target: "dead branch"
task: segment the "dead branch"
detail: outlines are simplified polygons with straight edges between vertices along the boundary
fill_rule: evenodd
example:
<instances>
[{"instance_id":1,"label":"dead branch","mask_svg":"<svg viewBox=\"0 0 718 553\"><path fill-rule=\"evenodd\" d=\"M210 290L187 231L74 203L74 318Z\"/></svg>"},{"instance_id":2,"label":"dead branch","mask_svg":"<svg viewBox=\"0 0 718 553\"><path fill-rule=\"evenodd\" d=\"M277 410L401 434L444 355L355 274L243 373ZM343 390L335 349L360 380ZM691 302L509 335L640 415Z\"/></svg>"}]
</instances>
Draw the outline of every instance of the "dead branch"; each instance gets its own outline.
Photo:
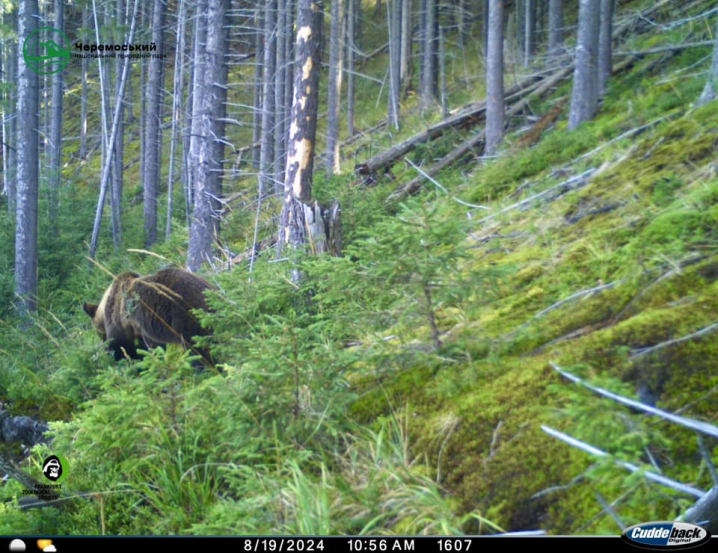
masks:
<instances>
[{"instance_id":1,"label":"dead branch","mask_svg":"<svg viewBox=\"0 0 718 553\"><path fill-rule=\"evenodd\" d=\"M641 57L649 55L681 51L686 49L706 47L715 45L715 41L703 41L699 42L659 47L641 51L619 52L614 52L612 56L617 56L621 57L630 56Z\"/></svg>"},{"instance_id":2,"label":"dead branch","mask_svg":"<svg viewBox=\"0 0 718 553\"><path fill-rule=\"evenodd\" d=\"M232 264L239 264L247 260L251 259L252 255L257 256L264 251L275 245L278 237L275 233L274 235L258 242L256 247L252 247L233 257L231 261Z\"/></svg>"},{"instance_id":3,"label":"dead branch","mask_svg":"<svg viewBox=\"0 0 718 553\"><path fill-rule=\"evenodd\" d=\"M596 168L590 168L582 173L545 190L533 195L526 199L506 207L495 213L479 220L477 223L482 223L491 220L504 213L517 209L524 208L535 201L553 194L561 195L571 190L575 190L586 185L592 176L597 170Z\"/></svg>"},{"instance_id":4,"label":"dead branch","mask_svg":"<svg viewBox=\"0 0 718 553\"><path fill-rule=\"evenodd\" d=\"M515 149L527 148L532 146L538 142L545 130L555 123L563 111L568 101L568 96L562 99L525 133L516 144Z\"/></svg>"},{"instance_id":5,"label":"dead branch","mask_svg":"<svg viewBox=\"0 0 718 553\"><path fill-rule=\"evenodd\" d=\"M549 364L561 375L571 381L585 387L593 392L627 406L664 419L703 434L718 438L718 427L708 423L672 414L662 410L628 398L624 397L601 388L590 385L580 378L562 369L553 362Z\"/></svg>"},{"instance_id":6,"label":"dead branch","mask_svg":"<svg viewBox=\"0 0 718 553\"><path fill-rule=\"evenodd\" d=\"M682 518L682 521L700 525L713 534L718 532L718 487L714 487L700 499L689 509L685 513Z\"/></svg>"},{"instance_id":7,"label":"dead branch","mask_svg":"<svg viewBox=\"0 0 718 553\"><path fill-rule=\"evenodd\" d=\"M486 107L486 101L470 103L454 114L418 133L398 144L355 166L355 173L371 178L381 170L387 170L402 157L421 144L439 138L447 129L469 127L479 123L484 118ZM506 96L508 101L519 99L528 91L532 91L531 87L540 77L532 75L507 91Z\"/></svg>"},{"instance_id":8,"label":"dead branch","mask_svg":"<svg viewBox=\"0 0 718 553\"><path fill-rule=\"evenodd\" d=\"M661 349L672 346L704 336L718 330L718 322L717 322L695 332L682 337L664 342L648 347L635 349L631 351L631 357L636 357L649 354Z\"/></svg>"},{"instance_id":9,"label":"dead branch","mask_svg":"<svg viewBox=\"0 0 718 553\"><path fill-rule=\"evenodd\" d=\"M536 314L532 319L533 320L539 318L569 302L584 296L589 295L609 289L611 289L625 280L624 278L607 284L577 292L566 298L557 302L554 304Z\"/></svg>"},{"instance_id":10,"label":"dead branch","mask_svg":"<svg viewBox=\"0 0 718 553\"><path fill-rule=\"evenodd\" d=\"M681 483L650 471L643 471L642 468L632 463L626 462L616 459L612 459L614 463L633 473L637 472L641 472L642 476L649 480L664 486L694 497L703 498L706 492L689 485ZM576 448L598 457L609 457L608 453L577 439L547 426L541 425L542 430L548 434Z\"/></svg>"}]
</instances>

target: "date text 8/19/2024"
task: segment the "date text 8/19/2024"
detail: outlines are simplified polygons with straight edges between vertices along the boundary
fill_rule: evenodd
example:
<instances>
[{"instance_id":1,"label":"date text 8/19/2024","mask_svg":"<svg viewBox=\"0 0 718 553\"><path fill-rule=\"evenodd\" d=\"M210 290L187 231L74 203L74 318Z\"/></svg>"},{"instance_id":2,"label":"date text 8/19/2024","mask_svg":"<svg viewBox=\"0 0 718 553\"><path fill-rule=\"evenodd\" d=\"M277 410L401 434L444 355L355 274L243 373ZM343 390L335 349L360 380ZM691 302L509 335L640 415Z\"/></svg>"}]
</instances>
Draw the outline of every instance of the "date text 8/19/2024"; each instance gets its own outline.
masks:
<instances>
[{"instance_id":1,"label":"date text 8/19/2024","mask_svg":"<svg viewBox=\"0 0 718 553\"><path fill-rule=\"evenodd\" d=\"M376 537L305 537L265 538L258 537L245 540L242 548L245 553L332 553L336 552L361 553L406 552L417 552L416 539L408 537L382 538ZM471 551L472 539L460 538L427 538L420 538L422 552L429 550L439 553L462 553Z\"/></svg>"}]
</instances>

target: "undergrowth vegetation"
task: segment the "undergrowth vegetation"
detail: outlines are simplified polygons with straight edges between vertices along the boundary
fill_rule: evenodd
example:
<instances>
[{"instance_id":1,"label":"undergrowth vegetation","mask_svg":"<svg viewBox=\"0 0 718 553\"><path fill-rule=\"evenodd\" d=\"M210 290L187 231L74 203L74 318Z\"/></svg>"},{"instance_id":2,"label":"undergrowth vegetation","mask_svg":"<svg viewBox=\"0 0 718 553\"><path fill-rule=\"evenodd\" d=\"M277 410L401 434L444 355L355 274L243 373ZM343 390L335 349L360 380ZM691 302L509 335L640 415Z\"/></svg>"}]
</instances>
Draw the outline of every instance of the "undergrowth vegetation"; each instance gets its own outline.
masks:
<instances>
[{"instance_id":1,"label":"undergrowth vegetation","mask_svg":"<svg viewBox=\"0 0 718 553\"><path fill-rule=\"evenodd\" d=\"M695 48L658 60L644 57L613 78L598 118L569 133L564 117L530 149L513 148L523 131L510 133L505 153L496 160L468 160L437 175L446 192L427 182L421 196L387 203L390 193L417 174L410 166L397 166L373 187L350 186L352 164L429 124L407 99L400 134L383 133L359 143L345 159L343 175L328 178L316 171L315 197L342 201L345 256L307 258L297 267L305 277L298 285L288 278L289 264L264 253L249 272L248 263L206 275L219 289L209 297L214 311L202 317L214 336L205 339L224 371L197 370L189 353L173 347L151 351L141 362L112 361L81 311L82 301L97 301L113 275L129 269L145 274L185 258L187 235L179 219L171 239L150 251L113 251L107 229L96 265L83 257L96 193L97 159L78 168L63 190L60 233L42 229L40 309L31 326L19 327L12 310L12 246L8 239L0 247L0 398L10 412L51 421L51 442L36 448L21 464L29 474L39 475L37 464L49 453L64 455L70 463L58 508L20 510L23 485L11 480L0 486L0 534L458 534L540 529L553 533L617 534L619 528L600 503L606 500L626 524L675 518L695 501L616 466L614 459L629 461L705 490L713 485L692 432L636 414L560 378L552 363L613 392L649 400L662 408L706 421L718 419L718 339L709 332L678 341L718 323L718 102L692 109L703 86L710 48ZM471 48L451 50L452 101L457 104L482 98L481 84L461 78L481 72ZM222 223L230 249L241 252L252 244L254 208L237 208ZM700 22L631 39L625 48L639 49L705 32ZM610 453L599 461L547 435L540 426L548 424ZM127 186L126 248L140 243L142 205L130 202L140 188ZM411 152L413 163L427 163L451 150L454 136ZM367 82L358 107L363 127L378 122L373 85ZM519 203L589 170L596 170L581 186ZM551 97L532 107L539 117L571 91L562 84ZM250 198L256 183L249 179L227 185ZM274 232L271 203L261 219L261 231ZM13 223L2 209L0 230L11 237ZM3 456L20 458L19 446L2 445ZM365 70L379 76L383 61L379 58Z\"/></svg>"}]
</instances>

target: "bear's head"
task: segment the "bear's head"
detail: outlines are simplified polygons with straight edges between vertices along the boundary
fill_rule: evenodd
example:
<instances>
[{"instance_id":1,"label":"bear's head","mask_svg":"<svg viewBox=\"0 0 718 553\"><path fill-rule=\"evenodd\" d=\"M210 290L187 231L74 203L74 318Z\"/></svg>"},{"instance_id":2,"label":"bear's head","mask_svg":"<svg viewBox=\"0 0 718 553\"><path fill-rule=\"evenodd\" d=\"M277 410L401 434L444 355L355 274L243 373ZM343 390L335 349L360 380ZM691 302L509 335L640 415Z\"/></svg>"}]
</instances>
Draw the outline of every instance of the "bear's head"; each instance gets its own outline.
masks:
<instances>
[{"instance_id":1,"label":"bear's head","mask_svg":"<svg viewBox=\"0 0 718 553\"><path fill-rule=\"evenodd\" d=\"M116 277L113 282L106 290L99 304L89 303L84 303L83 310L90 316L92 323L100 338L104 341L108 341L108 327L114 328L113 334L117 334L120 313L122 308L119 304L124 297L128 288L140 275L132 272L126 272ZM125 337L131 341L133 337L127 336ZM110 340L115 336L109 336Z\"/></svg>"}]
</instances>

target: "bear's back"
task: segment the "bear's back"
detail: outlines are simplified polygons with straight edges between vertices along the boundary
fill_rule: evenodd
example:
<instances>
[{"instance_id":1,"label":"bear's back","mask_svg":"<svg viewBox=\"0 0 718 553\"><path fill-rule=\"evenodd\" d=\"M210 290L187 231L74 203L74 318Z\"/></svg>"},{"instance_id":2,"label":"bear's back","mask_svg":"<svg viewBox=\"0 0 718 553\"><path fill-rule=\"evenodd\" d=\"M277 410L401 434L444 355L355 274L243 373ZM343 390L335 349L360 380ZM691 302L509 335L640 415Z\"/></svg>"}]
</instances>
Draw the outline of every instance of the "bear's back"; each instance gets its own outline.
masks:
<instances>
[{"instance_id":1,"label":"bear's back","mask_svg":"<svg viewBox=\"0 0 718 553\"><path fill-rule=\"evenodd\" d=\"M170 343L180 343L186 346L191 343L192 337L208 335L206 330L201 325L192 310L208 310L204 291L217 289L202 278L184 270L175 268L165 268L154 274L133 279L125 295L135 303L128 315L129 322L137 335L142 337L148 346L153 347Z\"/></svg>"}]
</instances>

